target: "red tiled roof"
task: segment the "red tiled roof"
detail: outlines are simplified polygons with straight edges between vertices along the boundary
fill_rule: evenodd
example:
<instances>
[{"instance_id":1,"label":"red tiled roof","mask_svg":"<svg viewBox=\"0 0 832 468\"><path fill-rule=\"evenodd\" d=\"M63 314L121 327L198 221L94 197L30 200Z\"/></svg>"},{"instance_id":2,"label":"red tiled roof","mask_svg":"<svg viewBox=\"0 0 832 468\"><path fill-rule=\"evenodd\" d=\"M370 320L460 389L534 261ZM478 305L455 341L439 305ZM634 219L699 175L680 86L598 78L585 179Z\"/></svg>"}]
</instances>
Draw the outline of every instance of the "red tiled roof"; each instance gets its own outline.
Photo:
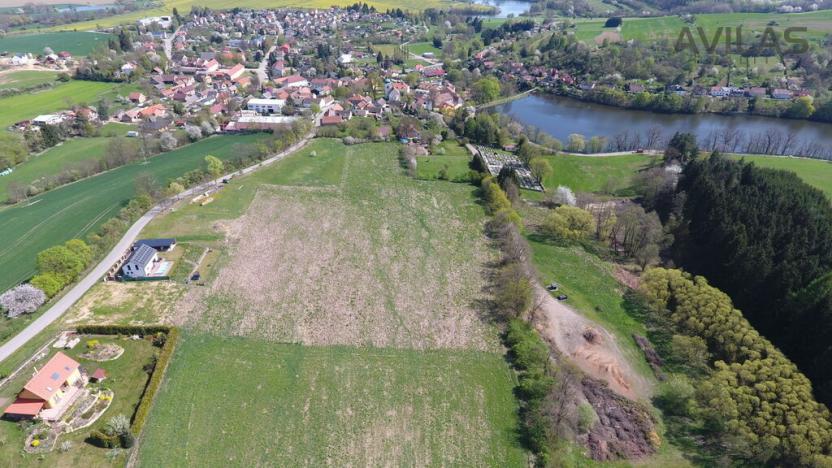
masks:
<instances>
[{"instance_id":1,"label":"red tiled roof","mask_svg":"<svg viewBox=\"0 0 832 468\"><path fill-rule=\"evenodd\" d=\"M5 409L4 414L24 415L29 416L34 416L38 414L46 402L42 400L23 399L19 398Z\"/></svg>"},{"instance_id":2,"label":"red tiled roof","mask_svg":"<svg viewBox=\"0 0 832 468\"><path fill-rule=\"evenodd\" d=\"M68 376L79 367L79 363L75 361L63 353L58 351L45 365L23 388L46 401L53 396L65 382Z\"/></svg>"},{"instance_id":3,"label":"red tiled roof","mask_svg":"<svg viewBox=\"0 0 832 468\"><path fill-rule=\"evenodd\" d=\"M321 118L321 124L322 126L327 125L336 125L343 122L343 120L340 115L337 115L333 116L325 116Z\"/></svg>"}]
</instances>

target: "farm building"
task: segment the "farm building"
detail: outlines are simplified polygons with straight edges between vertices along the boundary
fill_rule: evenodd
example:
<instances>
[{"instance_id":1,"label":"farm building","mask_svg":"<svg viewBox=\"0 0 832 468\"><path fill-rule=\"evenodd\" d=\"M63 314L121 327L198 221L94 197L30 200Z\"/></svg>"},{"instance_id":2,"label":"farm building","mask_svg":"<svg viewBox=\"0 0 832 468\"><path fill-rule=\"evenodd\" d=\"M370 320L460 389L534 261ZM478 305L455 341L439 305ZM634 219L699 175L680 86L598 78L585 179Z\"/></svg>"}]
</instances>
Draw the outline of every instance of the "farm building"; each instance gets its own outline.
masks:
<instances>
[{"instance_id":1,"label":"farm building","mask_svg":"<svg viewBox=\"0 0 832 468\"><path fill-rule=\"evenodd\" d=\"M158 259L157 251L153 248L144 244L140 244L135 249L127 261L122 267L122 271L124 275L130 278L139 278L151 276L154 264Z\"/></svg>"},{"instance_id":2,"label":"farm building","mask_svg":"<svg viewBox=\"0 0 832 468\"><path fill-rule=\"evenodd\" d=\"M41 410L48 409L55 409L60 413L60 409L73 401L73 397L81 387L76 385L81 379L80 364L62 352L58 352L24 386L18 397L4 412L4 417L12 419L34 418L40 414Z\"/></svg>"},{"instance_id":3,"label":"farm building","mask_svg":"<svg viewBox=\"0 0 832 468\"><path fill-rule=\"evenodd\" d=\"M286 99L275 99L251 98L247 103L247 109L262 114L270 114L279 113L286 103Z\"/></svg>"}]
</instances>

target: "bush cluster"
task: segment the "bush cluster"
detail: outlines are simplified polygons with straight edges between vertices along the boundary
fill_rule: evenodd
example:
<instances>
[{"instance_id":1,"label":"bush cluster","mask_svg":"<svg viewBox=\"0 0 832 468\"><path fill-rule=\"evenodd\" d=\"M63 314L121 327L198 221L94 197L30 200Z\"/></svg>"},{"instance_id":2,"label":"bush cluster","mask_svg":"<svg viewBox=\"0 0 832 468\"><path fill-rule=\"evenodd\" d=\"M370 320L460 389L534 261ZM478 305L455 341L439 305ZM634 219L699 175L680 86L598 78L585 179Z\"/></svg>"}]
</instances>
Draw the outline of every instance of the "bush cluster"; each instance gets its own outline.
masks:
<instances>
[{"instance_id":1,"label":"bush cluster","mask_svg":"<svg viewBox=\"0 0 832 468\"><path fill-rule=\"evenodd\" d=\"M505 337L505 341L509 348L513 364L518 373L519 381L517 393L524 403L521 413L523 421L523 436L529 447L535 452L539 454L545 453L551 437L553 425L548 419L544 410L544 401L547 395L552 391L555 382L549 364L549 347L529 324L519 319L512 319L509 323Z\"/></svg>"},{"instance_id":2,"label":"bush cluster","mask_svg":"<svg viewBox=\"0 0 832 468\"><path fill-rule=\"evenodd\" d=\"M641 289L651 309L682 334L704 338L710 351L717 360L712 363L713 372L696 385L696 397L705 426L718 435L730 435L739 457L761 463L789 466L827 466L832 463L832 423L828 409L814 399L811 383L790 360L758 333L733 305L728 295L709 285L704 277L694 277L681 271L656 268L648 271L643 277ZM690 412L682 405L684 414ZM674 397L675 404L682 401Z\"/></svg>"},{"instance_id":3,"label":"bush cluster","mask_svg":"<svg viewBox=\"0 0 832 468\"><path fill-rule=\"evenodd\" d=\"M146 336L155 335L158 333L169 333L172 329L171 327L159 325L140 326L132 325L82 325L75 328L78 334L100 335L131 335Z\"/></svg>"},{"instance_id":4,"label":"bush cluster","mask_svg":"<svg viewBox=\"0 0 832 468\"><path fill-rule=\"evenodd\" d=\"M81 272L88 266L92 259L92 250L84 241L77 239L72 239L61 245L52 247L40 252L37 256L37 265L39 274L32 278L31 284L42 291L49 297L53 297L65 287L74 281Z\"/></svg>"},{"instance_id":5,"label":"bush cluster","mask_svg":"<svg viewBox=\"0 0 832 468\"><path fill-rule=\"evenodd\" d=\"M513 207L506 193L500 186L496 179L490 176L487 176L481 179L480 185L482 196L486 204L488 211L496 218L504 217L519 227L523 224L520 216Z\"/></svg>"}]
</instances>

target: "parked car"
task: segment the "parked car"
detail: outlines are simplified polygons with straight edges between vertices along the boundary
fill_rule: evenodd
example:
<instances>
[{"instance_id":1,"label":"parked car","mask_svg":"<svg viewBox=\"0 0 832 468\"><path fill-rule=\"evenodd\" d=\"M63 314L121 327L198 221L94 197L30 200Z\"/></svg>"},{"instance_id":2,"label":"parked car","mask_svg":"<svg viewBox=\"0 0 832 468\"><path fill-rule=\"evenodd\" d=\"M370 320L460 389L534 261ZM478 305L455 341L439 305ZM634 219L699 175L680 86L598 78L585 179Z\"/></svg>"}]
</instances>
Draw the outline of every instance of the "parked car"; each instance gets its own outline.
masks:
<instances>
[{"instance_id":1,"label":"parked car","mask_svg":"<svg viewBox=\"0 0 832 468\"><path fill-rule=\"evenodd\" d=\"M551 292L556 291L559 289L559 285L558 284L553 282L546 286L546 290Z\"/></svg>"},{"instance_id":2,"label":"parked car","mask_svg":"<svg viewBox=\"0 0 832 468\"><path fill-rule=\"evenodd\" d=\"M568 296L564 294L560 294L562 295L559 295L555 298L559 301L564 301L568 299Z\"/></svg>"},{"instance_id":3,"label":"parked car","mask_svg":"<svg viewBox=\"0 0 832 468\"><path fill-rule=\"evenodd\" d=\"M194 281L199 281L201 277L200 273L198 272L196 272L192 275L191 280Z\"/></svg>"}]
</instances>

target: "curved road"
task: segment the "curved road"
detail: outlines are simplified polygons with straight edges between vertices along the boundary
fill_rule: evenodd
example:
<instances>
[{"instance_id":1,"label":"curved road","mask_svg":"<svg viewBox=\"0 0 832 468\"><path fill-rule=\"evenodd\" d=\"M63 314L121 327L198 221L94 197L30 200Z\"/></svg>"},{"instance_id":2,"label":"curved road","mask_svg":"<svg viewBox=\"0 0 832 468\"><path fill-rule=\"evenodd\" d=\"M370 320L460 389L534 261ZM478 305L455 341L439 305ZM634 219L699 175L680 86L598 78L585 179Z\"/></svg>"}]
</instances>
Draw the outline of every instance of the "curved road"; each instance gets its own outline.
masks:
<instances>
[{"instance_id":1,"label":"curved road","mask_svg":"<svg viewBox=\"0 0 832 468\"><path fill-rule=\"evenodd\" d=\"M0 347L0 361L3 361L61 316L95 284L100 280L131 246L144 227L159 214L163 212L173 204L183 199L208 190L221 183L222 179L235 175L245 175L269 165L302 148L312 139L314 132L314 125L313 130L297 143L278 154L247 168L226 175L215 180L196 186L170 198L164 200L152 208L133 224L110 252L81 280L45 312L20 332Z\"/></svg>"}]
</instances>

